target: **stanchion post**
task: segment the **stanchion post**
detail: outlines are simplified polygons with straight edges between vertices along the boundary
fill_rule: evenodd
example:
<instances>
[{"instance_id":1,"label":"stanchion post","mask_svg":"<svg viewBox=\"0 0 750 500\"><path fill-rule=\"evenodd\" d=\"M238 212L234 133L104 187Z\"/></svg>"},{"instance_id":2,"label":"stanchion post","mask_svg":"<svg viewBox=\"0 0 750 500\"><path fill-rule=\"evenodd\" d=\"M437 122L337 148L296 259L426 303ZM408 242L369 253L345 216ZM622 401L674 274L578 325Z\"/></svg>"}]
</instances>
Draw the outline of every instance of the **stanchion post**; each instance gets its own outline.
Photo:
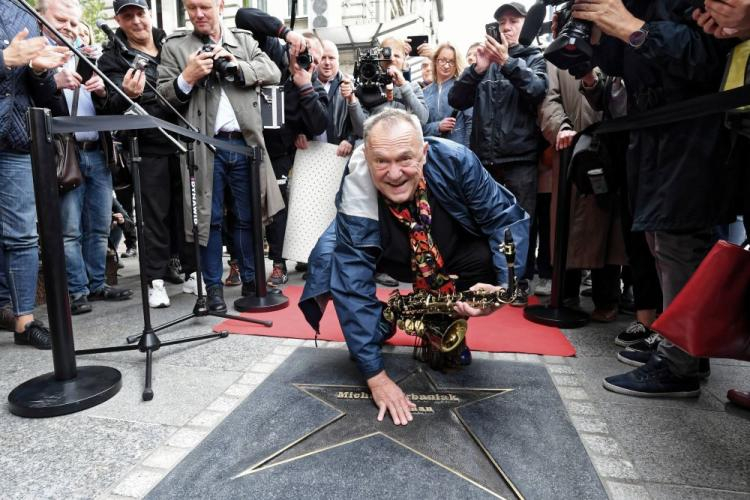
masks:
<instances>
[{"instance_id":1,"label":"stanchion post","mask_svg":"<svg viewBox=\"0 0 750 500\"><path fill-rule=\"evenodd\" d=\"M570 202L571 185L567 174L570 161L572 146L561 150L560 155L557 190L555 237L553 260L553 272L550 305L543 305L527 306L524 310L524 317L528 320L536 323L563 328L576 328L586 325L589 320L589 315L583 312L563 307L564 283L566 269L569 226ZM528 251L535 251L530 247Z\"/></svg>"},{"instance_id":2,"label":"stanchion post","mask_svg":"<svg viewBox=\"0 0 750 500\"><path fill-rule=\"evenodd\" d=\"M8 396L10 413L25 417L48 417L72 413L94 406L114 396L121 389L121 375L118 370L103 366L88 366L77 368L75 358L72 324L70 312L61 224L60 207L54 149L52 143L50 110L32 107L28 114L32 148L31 153L33 178L42 256L52 348L54 371L31 379L16 387Z\"/></svg>"},{"instance_id":3,"label":"stanchion post","mask_svg":"<svg viewBox=\"0 0 750 500\"><path fill-rule=\"evenodd\" d=\"M288 297L280 293L267 294L265 263L263 248L262 214L260 169L262 149L254 145L254 156L250 159L251 167L251 191L252 223L254 254L256 292L255 296L242 297L234 302L235 310L242 312L268 312L285 308L289 305Z\"/></svg>"}]
</instances>

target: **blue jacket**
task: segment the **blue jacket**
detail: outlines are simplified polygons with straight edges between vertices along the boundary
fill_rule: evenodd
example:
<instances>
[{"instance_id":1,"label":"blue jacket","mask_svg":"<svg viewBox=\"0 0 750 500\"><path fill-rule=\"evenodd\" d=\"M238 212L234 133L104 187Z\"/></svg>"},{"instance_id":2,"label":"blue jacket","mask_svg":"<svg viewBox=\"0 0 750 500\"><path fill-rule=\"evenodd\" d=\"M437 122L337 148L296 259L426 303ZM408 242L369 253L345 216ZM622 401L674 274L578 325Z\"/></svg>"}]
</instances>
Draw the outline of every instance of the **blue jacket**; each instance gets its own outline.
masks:
<instances>
[{"instance_id":1,"label":"blue jacket","mask_svg":"<svg viewBox=\"0 0 750 500\"><path fill-rule=\"evenodd\" d=\"M10 2L1 2L0 7L0 38L0 148L22 152L28 152L30 140L26 124L26 110L31 106L49 107L57 90L52 72L48 71L38 76L26 65L8 69L1 53L24 27L29 29L28 38L40 36L38 24L32 16Z\"/></svg>"},{"instance_id":2,"label":"blue jacket","mask_svg":"<svg viewBox=\"0 0 750 500\"><path fill-rule=\"evenodd\" d=\"M425 136L429 136L442 137L439 127L440 120L450 116L454 109L448 102L448 97L450 90L455 82L455 78L451 78L440 85L436 82L434 82L423 89L425 103L429 112L428 122L423 127L423 132ZM444 137L469 147L472 127L472 107L465 110L460 111L456 117L456 125L451 133Z\"/></svg>"},{"instance_id":3,"label":"blue jacket","mask_svg":"<svg viewBox=\"0 0 750 500\"><path fill-rule=\"evenodd\" d=\"M391 326L380 320L382 307L376 296L375 267L381 252L378 216L378 194L372 182L361 145L353 154L346 169L336 201L337 217L320 238L309 258L309 274L299 305L309 323L317 330L328 299L332 297L347 344L363 375L368 378L383 370L381 347ZM469 232L488 237L499 284L507 282L507 265L498 245L503 242L505 229L510 229L517 248L516 275L522 276L528 246L529 218L509 191L494 181L469 149L452 141L438 138L426 138L429 145L424 174L429 189L445 210Z\"/></svg>"}]
</instances>

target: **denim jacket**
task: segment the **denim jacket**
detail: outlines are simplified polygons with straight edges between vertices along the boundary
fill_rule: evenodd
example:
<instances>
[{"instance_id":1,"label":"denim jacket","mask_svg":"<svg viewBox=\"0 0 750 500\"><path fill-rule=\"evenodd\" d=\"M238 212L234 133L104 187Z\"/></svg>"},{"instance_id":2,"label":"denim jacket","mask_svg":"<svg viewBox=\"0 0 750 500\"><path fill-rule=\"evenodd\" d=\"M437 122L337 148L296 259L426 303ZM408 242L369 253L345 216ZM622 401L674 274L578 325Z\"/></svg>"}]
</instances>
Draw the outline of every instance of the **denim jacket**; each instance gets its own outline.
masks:
<instances>
[{"instance_id":1,"label":"denim jacket","mask_svg":"<svg viewBox=\"0 0 750 500\"><path fill-rule=\"evenodd\" d=\"M26 28L30 31L27 38L40 36L38 25L33 17L10 2L1 2L0 7L0 149L28 152L30 140L26 122L26 110L31 106L49 107L52 99L57 90L52 73L48 71L37 76L28 65L11 68L7 67L3 58L2 52L19 32Z\"/></svg>"},{"instance_id":2,"label":"denim jacket","mask_svg":"<svg viewBox=\"0 0 750 500\"><path fill-rule=\"evenodd\" d=\"M455 82L455 78L452 78L439 85L436 81L426 87L423 91L426 105L429 112L429 117L427 122L423 127L423 132L425 136L444 137L469 147L472 127L473 108L469 108L458 112L454 129L447 136L442 136L439 127L440 122L451 115L455 108L451 107L448 101L448 97L450 90Z\"/></svg>"}]
</instances>

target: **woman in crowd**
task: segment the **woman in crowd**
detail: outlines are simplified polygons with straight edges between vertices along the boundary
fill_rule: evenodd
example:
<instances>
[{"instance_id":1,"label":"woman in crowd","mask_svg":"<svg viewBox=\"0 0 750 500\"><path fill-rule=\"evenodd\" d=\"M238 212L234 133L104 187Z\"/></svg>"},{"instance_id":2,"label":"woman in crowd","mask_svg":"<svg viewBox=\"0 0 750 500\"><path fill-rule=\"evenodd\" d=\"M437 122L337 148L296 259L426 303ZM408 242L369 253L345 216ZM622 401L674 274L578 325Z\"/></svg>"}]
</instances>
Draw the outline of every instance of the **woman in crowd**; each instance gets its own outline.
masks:
<instances>
[{"instance_id":1,"label":"woman in crowd","mask_svg":"<svg viewBox=\"0 0 750 500\"><path fill-rule=\"evenodd\" d=\"M451 43L443 43L437 47L432 56L433 76L433 82L424 89L425 102L429 111L428 123L424 127L424 136L432 136L445 137L468 147L470 139L472 118L471 109L460 111L454 109L448 103L448 94L456 79L460 75L464 68L462 57Z\"/></svg>"}]
</instances>

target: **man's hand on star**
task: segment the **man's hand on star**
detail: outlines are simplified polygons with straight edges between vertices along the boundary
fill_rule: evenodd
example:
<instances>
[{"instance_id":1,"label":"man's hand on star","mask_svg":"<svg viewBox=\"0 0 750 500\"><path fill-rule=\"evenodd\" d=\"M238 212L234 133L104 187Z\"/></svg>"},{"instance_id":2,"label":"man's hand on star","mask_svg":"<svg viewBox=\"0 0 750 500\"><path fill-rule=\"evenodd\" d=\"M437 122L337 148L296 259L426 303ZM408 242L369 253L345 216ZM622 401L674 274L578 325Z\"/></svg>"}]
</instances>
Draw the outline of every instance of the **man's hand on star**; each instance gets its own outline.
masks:
<instances>
[{"instance_id":1,"label":"man's hand on star","mask_svg":"<svg viewBox=\"0 0 750 500\"><path fill-rule=\"evenodd\" d=\"M399 386L388 377L385 371L381 372L367 380L368 386L372 395L373 401L379 409L377 420L382 421L388 411L395 425L407 425L413 418L411 411L416 409L416 405L407 399L406 396Z\"/></svg>"},{"instance_id":2,"label":"man's hand on star","mask_svg":"<svg viewBox=\"0 0 750 500\"><path fill-rule=\"evenodd\" d=\"M643 26L644 22L631 14L623 4L621 0L575 0L573 7L573 17L583 20L591 21L605 34L627 42L631 34L638 30Z\"/></svg>"}]
</instances>

